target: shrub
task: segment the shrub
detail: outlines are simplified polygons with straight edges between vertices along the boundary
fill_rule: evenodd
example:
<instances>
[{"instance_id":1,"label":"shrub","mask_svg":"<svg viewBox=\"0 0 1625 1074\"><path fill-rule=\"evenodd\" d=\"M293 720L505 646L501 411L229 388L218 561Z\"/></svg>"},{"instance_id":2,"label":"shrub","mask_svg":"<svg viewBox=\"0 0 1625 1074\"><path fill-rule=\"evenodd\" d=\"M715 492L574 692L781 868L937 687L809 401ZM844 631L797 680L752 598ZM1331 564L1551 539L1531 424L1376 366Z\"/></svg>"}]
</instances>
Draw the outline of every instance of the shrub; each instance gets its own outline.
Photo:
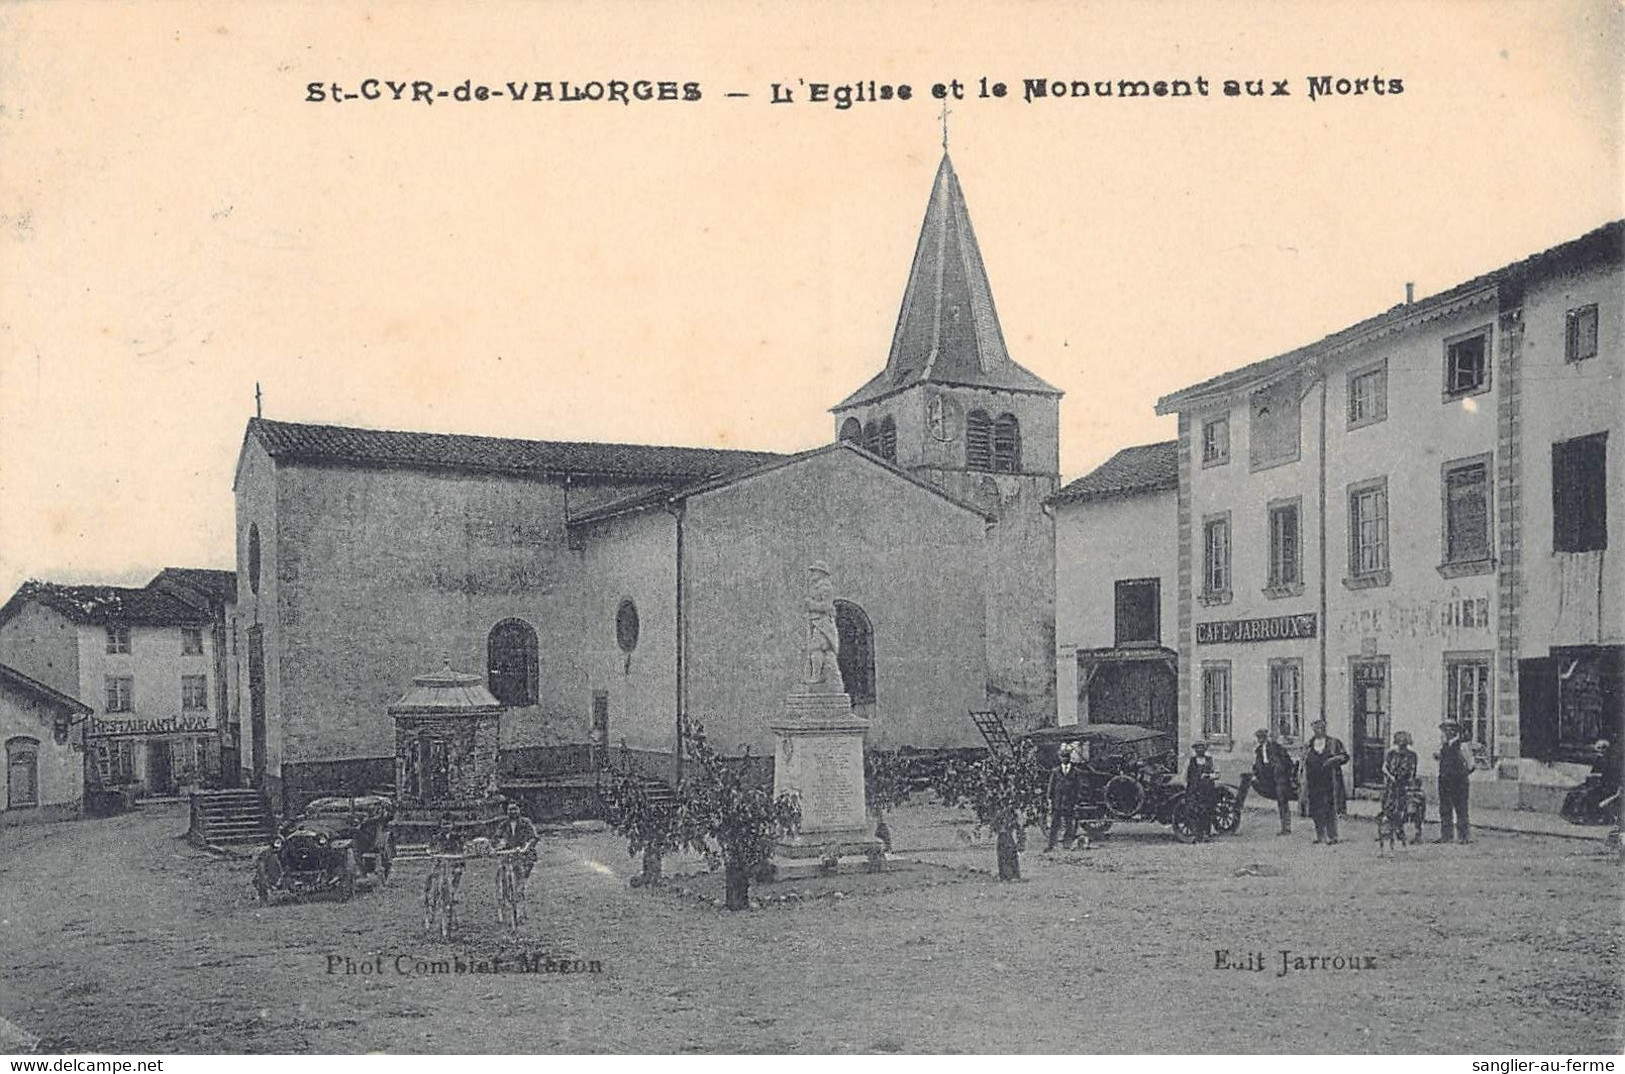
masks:
<instances>
[{"instance_id":1,"label":"shrub","mask_svg":"<svg viewBox=\"0 0 1625 1074\"><path fill-rule=\"evenodd\" d=\"M1019 879L1019 851L1024 847L1026 827L1034 825L1042 826L1048 816L1047 776L1030 744L1022 743L1013 755L992 754L975 762L951 761L937 781L935 789L944 804L974 810L979 830L986 828L994 831L1000 880Z\"/></svg>"}]
</instances>

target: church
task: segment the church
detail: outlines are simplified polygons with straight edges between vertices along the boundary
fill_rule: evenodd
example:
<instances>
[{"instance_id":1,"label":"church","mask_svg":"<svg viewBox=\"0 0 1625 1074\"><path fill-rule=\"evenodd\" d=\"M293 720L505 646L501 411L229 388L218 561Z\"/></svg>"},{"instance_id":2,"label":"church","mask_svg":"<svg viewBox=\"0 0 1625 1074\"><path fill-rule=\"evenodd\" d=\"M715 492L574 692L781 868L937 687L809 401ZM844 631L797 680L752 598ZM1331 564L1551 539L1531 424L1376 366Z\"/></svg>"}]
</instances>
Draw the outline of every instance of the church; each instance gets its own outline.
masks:
<instances>
[{"instance_id":1,"label":"church","mask_svg":"<svg viewBox=\"0 0 1625 1074\"><path fill-rule=\"evenodd\" d=\"M418 675L443 667L478 672L504 708L501 748L505 778L544 778L589 770L595 754L623 748L653 775L670 774L685 714L727 755L772 756L768 725L795 680L805 632L805 570L811 562L827 563L835 587L842 679L877 748L938 747L978 742L969 711L993 708L1015 729L1055 720L1054 527L1045 502L1058 490L1058 392L1009 355L959 181L946 152L936 173L885 367L832 409L832 443L798 454L620 444L518 440L250 420L234 474L238 596L230 631L242 690L232 716L246 782L265 787L284 810L322 793L355 792L394 783L394 740L388 709Z\"/></svg>"}]
</instances>

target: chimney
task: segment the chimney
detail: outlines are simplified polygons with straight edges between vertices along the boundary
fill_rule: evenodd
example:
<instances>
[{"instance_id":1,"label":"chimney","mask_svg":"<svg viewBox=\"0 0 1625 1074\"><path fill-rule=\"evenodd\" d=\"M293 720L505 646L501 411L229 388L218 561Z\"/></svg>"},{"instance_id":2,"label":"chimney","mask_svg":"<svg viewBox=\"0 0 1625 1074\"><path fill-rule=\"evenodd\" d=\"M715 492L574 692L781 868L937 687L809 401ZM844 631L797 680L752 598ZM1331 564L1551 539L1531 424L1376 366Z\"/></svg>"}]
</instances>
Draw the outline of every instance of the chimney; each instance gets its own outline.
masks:
<instances>
[{"instance_id":1,"label":"chimney","mask_svg":"<svg viewBox=\"0 0 1625 1074\"><path fill-rule=\"evenodd\" d=\"M1405 304L1409 305L1414 303L1414 290L1415 286L1414 282L1407 281L1405 284Z\"/></svg>"}]
</instances>

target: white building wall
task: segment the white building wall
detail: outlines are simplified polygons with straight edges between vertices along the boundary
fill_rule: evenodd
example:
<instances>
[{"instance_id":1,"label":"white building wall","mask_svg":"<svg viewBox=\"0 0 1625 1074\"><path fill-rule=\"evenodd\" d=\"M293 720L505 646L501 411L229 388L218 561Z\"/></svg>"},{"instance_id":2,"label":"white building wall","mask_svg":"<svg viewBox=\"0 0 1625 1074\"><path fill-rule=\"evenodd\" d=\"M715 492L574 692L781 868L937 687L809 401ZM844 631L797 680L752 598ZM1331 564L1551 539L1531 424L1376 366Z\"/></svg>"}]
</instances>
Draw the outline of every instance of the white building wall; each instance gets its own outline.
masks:
<instances>
[{"instance_id":1,"label":"white building wall","mask_svg":"<svg viewBox=\"0 0 1625 1074\"><path fill-rule=\"evenodd\" d=\"M1160 583L1160 645L1175 648L1177 625L1177 492L1169 489L1059 504L1055 506L1056 566L1057 724L1077 723L1081 720L1077 654L1079 650L1109 648L1115 644L1115 585L1118 580L1157 578Z\"/></svg>"}]
</instances>

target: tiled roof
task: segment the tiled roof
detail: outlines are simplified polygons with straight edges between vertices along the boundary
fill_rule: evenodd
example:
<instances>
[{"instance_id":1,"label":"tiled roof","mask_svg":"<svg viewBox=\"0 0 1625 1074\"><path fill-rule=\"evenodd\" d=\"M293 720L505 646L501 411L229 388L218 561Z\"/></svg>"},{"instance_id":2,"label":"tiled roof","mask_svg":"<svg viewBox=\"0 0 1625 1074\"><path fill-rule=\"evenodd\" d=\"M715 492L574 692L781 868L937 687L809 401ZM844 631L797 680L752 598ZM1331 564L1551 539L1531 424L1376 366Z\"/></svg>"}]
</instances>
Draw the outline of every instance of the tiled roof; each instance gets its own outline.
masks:
<instances>
[{"instance_id":1,"label":"tiled roof","mask_svg":"<svg viewBox=\"0 0 1625 1074\"><path fill-rule=\"evenodd\" d=\"M837 441L824 446L793 455L778 457L750 468L683 486L660 487L635 493L580 512L567 519L567 525L577 527L683 500L819 456L841 451L849 451L888 472L988 521L994 520L987 512L950 494L938 486L914 475L848 441Z\"/></svg>"},{"instance_id":2,"label":"tiled roof","mask_svg":"<svg viewBox=\"0 0 1625 1074\"><path fill-rule=\"evenodd\" d=\"M1265 381L1316 356L1411 322L1445 315L1490 287L1507 287L1515 293L1531 280L1572 270L1596 263L1621 260L1625 255L1625 220L1613 221L1586 234L1413 303L1402 303L1307 345L1219 375L1164 396L1156 404L1157 414L1174 413L1235 389Z\"/></svg>"},{"instance_id":3,"label":"tiled roof","mask_svg":"<svg viewBox=\"0 0 1625 1074\"><path fill-rule=\"evenodd\" d=\"M1124 448L1095 470L1063 487L1049 499L1052 504L1066 504L1131 493L1178 489L1178 440Z\"/></svg>"},{"instance_id":4,"label":"tiled roof","mask_svg":"<svg viewBox=\"0 0 1625 1074\"><path fill-rule=\"evenodd\" d=\"M994 388L1059 396L1059 391L1015 362L1008 354L981 254L969 218L964 196L950 159L945 152L936 175L901 306L886 368L836 407L836 411L880 399L922 382Z\"/></svg>"},{"instance_id":5,"label":"tiled roof","mask_svg":"<svg viewBox=\"0 0 1625 1074\"><path fill-rule=\"evenodd\" d=\"M30 677L15 669L4 664L0 664L0 680L53 705L79 715L88 715L93 711L89 706L78 700Z\"/></svg>"},{"instance_id":6,"label":"tiled roof","mask_svg":"<svg viewBox=\"0 0 1625 1074\"><path fill-rule=\"evenodd\" d=\"M720 449L669 447L588 442L537 441L450 434L389 431L251 419L248 427L272 457L281 460L505 473L524 475L568 475L653 480L695 480L730 472L781 457L774 453Z\"/></svg>"},{"instance_id":7,"label":"tiled roof","mask_svg":"<svg viewBox=\"0 0 1625 1074\"><path fill-rule=\"evenodd\" d=\"M160 583L166 583L196 591L204 596L223 603L233 603L236 599L236 574L232 571L215 569L170 567L165 569L148 583L148 588L158 587Z\"/></svg>"},{"instance_id":8,"label":"tiled roof","mask_svg":"<svg viewBox=\"0 0 1625 1074\"><path fill-rule=\"evenodd\" d=\"M93 624L117 623L152 626L206 625L210 621L207 613L163 592L148 588L133 588L99 585L69 585L29 580L0 608L0 623L8 621L28 603L34 601L57 611L74 622Z\"/></svg>"}]
</instances>

